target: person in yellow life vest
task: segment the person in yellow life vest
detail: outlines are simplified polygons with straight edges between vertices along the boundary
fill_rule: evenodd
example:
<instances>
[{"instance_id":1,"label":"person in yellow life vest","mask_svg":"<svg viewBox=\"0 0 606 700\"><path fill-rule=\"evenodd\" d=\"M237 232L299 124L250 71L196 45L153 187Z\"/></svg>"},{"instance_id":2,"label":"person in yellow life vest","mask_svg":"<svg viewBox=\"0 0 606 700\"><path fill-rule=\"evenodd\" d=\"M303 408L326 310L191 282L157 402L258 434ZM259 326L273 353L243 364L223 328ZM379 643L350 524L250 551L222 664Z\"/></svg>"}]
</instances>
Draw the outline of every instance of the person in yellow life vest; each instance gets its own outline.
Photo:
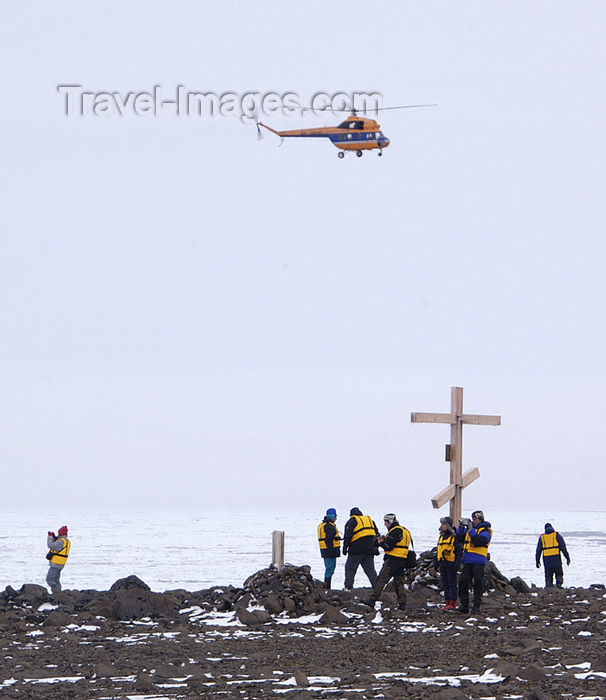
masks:
<instances>
[{"instance_id":1,"label":"person in yellow life vest","mask_svg":"<svg viewBox=\"0 0 606 700\"><path fill-rule=\"evenodd\" d=\"M321 556L324 562L325 568L324 588L328 590L331 588L331 580L336 567L336 558L340 556L340 535L336 526L337 514L335 508L329 508L322 522L318 527L318 537Z\"/></svg>"},{"instance_id":2,"label":"person in yellow life vest","mask_svg":"<svg viewBox=\"0 0 606 700\"><path fill-rule=\"evenodd\" d=\"M473 587L474 599L472 613L479 613L484 587L484 569L488 559L488 549L492 536L491 524L485 520L483 512L478 510L471 513L471 520L467 518L461 518L456 533L456 539L463 544L462 568L459 580L458 590L460 605L456 610L464 614L469 613L469 590L473 580Z\"/></svg>"},{"instance_id":3,"label":"person in yellow life vest","mask_svg":"<svg viewBox=\"0 0 606 700\"><path fill-rule=\"evenodd\" d=\"M571 560L564 539L561 534L557 533L549 522L544 525L544 534L539 537L536 550L536 566L540 569L540 560L542 554L545 574L545 587L553 587L553 579L555 574L556 586L561 588L563 584L563 570L561 556L562 553L567 561L569 567Z\"/></svg>"},{"instance_id":4,"label":"person in yellow life vest","mask_svg":"<svg viewBox=\"0 0 606 700\"><path fill-rule=\"evenodd\" d=\"M47 544L49 551L46 556L49 561L49 569L47 574L46 581L52 593L57 593L61 591L60 575L68 557L71 545L70 541L67 536L68 532L67 526L62 526L58 531L58 536L53 532L48 531Z\"/></svg>"},{"instance_id":5,"label":"person in yellow life vest","mask_svg":"<svg viewBox=\"0 0 606 700\"><path fill-rule=\"evenodd\" d=\"M455 609L457 598L457 572L460 564L462 553L462 543L456 540L456 535L453 525L452 517L447 516L440 518L439 534L435 562L435 568L439 571L445 600L445 605L443 609L447 611Z\"/></svg>"},{"instance_id":6,"label":"person in yellow life vest","mask_svg":"<svg viewBox=\"0 0 606 700\"><path fill-rule=\"evenodd\" d=\"M343 545L343 554L348 556L345 566L345 576L344 589L349 590L353 589L354 580L357 569L361 565L369 580L372 587L376 586L377 576L374 564L374 556L379 553L374 543L378 533L377 526L370 516L363 515L359 508L354 507L350 511L350 517L345 526Z\"/></svg>"},{"instance_id":7,"label":"person in yellow life vest","mask_svg":"<svg viewBox=\"0 0 606 700\"><path fill-rule=\"evenodd\" d=\"M376 540L376 544L385 550L384 563L379 573L377 581L369 598L363 602L371 607L378 601L385 586L393 577L398 603L399 610L405 610L407 599L405 588L405 574L407 567L407 557L411 541L411 534L407 529L400 525L394 513L389 513L384 516L384 523L388 531L385 536L379 536Z\"/></svg>"}]
</instances>

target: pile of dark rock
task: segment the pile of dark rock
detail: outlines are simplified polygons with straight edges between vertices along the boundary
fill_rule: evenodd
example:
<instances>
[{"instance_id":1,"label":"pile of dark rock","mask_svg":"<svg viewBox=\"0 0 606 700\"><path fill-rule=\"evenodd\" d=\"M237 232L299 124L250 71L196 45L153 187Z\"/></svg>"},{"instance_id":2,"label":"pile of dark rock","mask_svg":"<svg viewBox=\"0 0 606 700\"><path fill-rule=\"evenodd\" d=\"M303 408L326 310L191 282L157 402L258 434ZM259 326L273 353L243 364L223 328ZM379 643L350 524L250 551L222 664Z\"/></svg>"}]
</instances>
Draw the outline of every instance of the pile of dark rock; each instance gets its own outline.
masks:
<instances>
[{"instance_id":1,"label":"pile of dark rock","mask_svg":"<svg viewBox=\"0 0 606 700\"><path fill-rule=\"evenodd\" d=\"M274 616L284 614L290 617L297 617L313 614L323 614L325 621L335 623L348 621L341 611L365 612L361 600L369 591L324 590L322 582L313 578L310 567L287 564L280 570L270 566L251 575L241 587L223 586L192 592L180 589L159 593L151 591L148 585L133 575L116 581L108 591L84 590L67 590L51 596L45 587L27 583L18 591L9 586L0 595L0 630L36 621L58 626L70 624L76 615L80 624L100 618L109 620L158 619L178 619L180 610L196 606L203 612L222 612L233 611L242 623L251 626L270 622ZM426 607L429 600L439 603L441 595L439 577L434 567L434 551L419 554L416 566L408 571L406 575L410 598L417 601L417 607ZM529 594L530 588L519 578L508 580L490 561L486 567L485 589L511 595ZM382 597L385 607L397 607L393 586L389 583ZM51 603L59 607L54 610L38 610L43 603ZM361 570L358 577L365 577Z\"/></svg>"},{"instance_id":2,"label":"pile of dark rock","mask_svg":"<svg viewBox=\"0 0 606 700\"><path fill-rule=\"evenodd\" d=\"M412 590L420 586L426 586L440 587L439 575L435 568L435 548L419 555L416 566L408 571L406 576L407 582ZM489 591L499 591L507 594L524 593L530 593L531 588L519 576L509 580L502 574L493 561L489 560L485 566L484 577L484 590Z\"/></svg>"},{"instance_id":3,"label":"pile of dark rock","mask_svg":"<svg viewBox=\"0 0 606 700\"><path fill-rule=\"evenodd\" d=\"M67 590L51 595L44 586L33 584L24 584L18 591L9 586L0 594L0 631L7 625L13 627L20 624L41 622L46 625L63 626L74 622L73 616L77 617L80 623L92 622L100 617L112 620L131 620L145 617L158 618L175 618L179 616L180 601L178 597L167 593L154 593L145 583L135 576L130 576L116 582L108 591L84 590ZM51 604L45 608L43 604Z\"/></svg>"}]
</instances>

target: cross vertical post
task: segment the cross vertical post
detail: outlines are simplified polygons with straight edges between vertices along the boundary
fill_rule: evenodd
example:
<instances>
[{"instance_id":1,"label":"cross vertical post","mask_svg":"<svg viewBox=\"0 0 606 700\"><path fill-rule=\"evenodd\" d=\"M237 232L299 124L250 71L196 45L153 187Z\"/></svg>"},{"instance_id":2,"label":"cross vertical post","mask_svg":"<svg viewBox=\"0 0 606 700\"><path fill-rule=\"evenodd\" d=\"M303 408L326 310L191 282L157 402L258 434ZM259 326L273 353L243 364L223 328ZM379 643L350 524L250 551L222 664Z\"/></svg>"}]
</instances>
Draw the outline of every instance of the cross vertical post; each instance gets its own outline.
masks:
<instances>
[{"instance_id":1,"label":"cross vertical post","mask_svg":"<svg viewBox=\"0 0 606 700\"><path fill-rule=\"evenodd\" d=\"M450 424L450 436L451 442L447 449L447 459L450 463L450 484L431 499L433 507L437 509L450 502L450 516L455 524L460 520L462 509L462 490L478 478L480 474L477 468L470 469L463 473L462 466L462 448L463 424L486 425L501 425L501 416L463 414L463 387L451 387L451 410L450 414L438 413L411 413L411 422L426 423L437 423Z\"/></svg>"},{"instance_id":2,"label":"cross vertical post","mask_svg":"<svg viewBox=\"0 0 606 700\"><path fill-rule=\"evenodd\" d=\"M453 497L450 502L450 516L453 520L453 523L458 523L461 516L462 508L462 427L463 401L463 389L460 387L451 387L451 414L456 418L450 429L451 440L450 483L456 485Z\"/></svg>"}]
</instances>

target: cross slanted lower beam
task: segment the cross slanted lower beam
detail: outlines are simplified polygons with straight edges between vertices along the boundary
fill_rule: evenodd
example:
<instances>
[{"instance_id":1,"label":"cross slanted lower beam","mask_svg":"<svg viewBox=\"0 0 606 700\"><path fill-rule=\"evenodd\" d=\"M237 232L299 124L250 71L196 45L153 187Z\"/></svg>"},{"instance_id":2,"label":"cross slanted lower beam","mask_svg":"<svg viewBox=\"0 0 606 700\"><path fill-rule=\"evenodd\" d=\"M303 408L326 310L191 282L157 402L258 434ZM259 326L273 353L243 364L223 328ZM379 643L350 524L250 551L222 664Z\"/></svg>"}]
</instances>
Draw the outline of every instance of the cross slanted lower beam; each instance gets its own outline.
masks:
<instances>
[{"instance_id":1,"label":"cross slanted lower beam","mask_svg":"<svg viewBox=\"0 0 606 700\"><path fill-rule=\"evenodd\" d=\"M450 484L430 500L434 508L439 508L450 501L450 516L455 524L460 520L462 507L462 490L478 478L480 474L477 468L470 469L463 473L462 468L462 428L463 424L497 426L501 424L501 417L496 415L463 414L463 387L451 387L451 413L411 413L411 423L431 423L450 424L451 428L450 453Z\"/></svg>"}]
</instances>

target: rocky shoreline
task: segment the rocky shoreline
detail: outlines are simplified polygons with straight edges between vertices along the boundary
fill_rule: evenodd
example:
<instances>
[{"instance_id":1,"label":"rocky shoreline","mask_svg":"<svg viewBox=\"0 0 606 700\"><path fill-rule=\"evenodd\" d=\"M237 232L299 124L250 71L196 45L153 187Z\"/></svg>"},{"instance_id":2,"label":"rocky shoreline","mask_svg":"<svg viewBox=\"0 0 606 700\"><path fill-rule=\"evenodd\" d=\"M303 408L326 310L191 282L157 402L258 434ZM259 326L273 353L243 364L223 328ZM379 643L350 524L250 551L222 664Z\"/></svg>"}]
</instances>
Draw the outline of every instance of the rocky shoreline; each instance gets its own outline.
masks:
<instances>
[{"instance_id":1,"label":"rocky shoreline","mask_svg":"<svg viewBox=\"0 0 606 700\"><path fill-rule=\"evenodd\" d=\"M307 567L285 566L281 572L270 568L254 573L241 587L223 586L192 592L179 589L158 594L133 575L116 582L109 591L70 590L51 596L44 587L27 583L18 590L7 587L0 595L1 660L0 696L10 698L289 698L524 698L531 700L550 698L606 698L606 588L600 583L587 588L531 589L520 579L506 580L492 563L487 568L487 587L481 615L467 616L442 610L442 599L429 551L408 574L408 606L405 612L398 610L394 592L386 590L374 611L362 603L370 589L325 591Z\"/></svg>"}]
</instances>

